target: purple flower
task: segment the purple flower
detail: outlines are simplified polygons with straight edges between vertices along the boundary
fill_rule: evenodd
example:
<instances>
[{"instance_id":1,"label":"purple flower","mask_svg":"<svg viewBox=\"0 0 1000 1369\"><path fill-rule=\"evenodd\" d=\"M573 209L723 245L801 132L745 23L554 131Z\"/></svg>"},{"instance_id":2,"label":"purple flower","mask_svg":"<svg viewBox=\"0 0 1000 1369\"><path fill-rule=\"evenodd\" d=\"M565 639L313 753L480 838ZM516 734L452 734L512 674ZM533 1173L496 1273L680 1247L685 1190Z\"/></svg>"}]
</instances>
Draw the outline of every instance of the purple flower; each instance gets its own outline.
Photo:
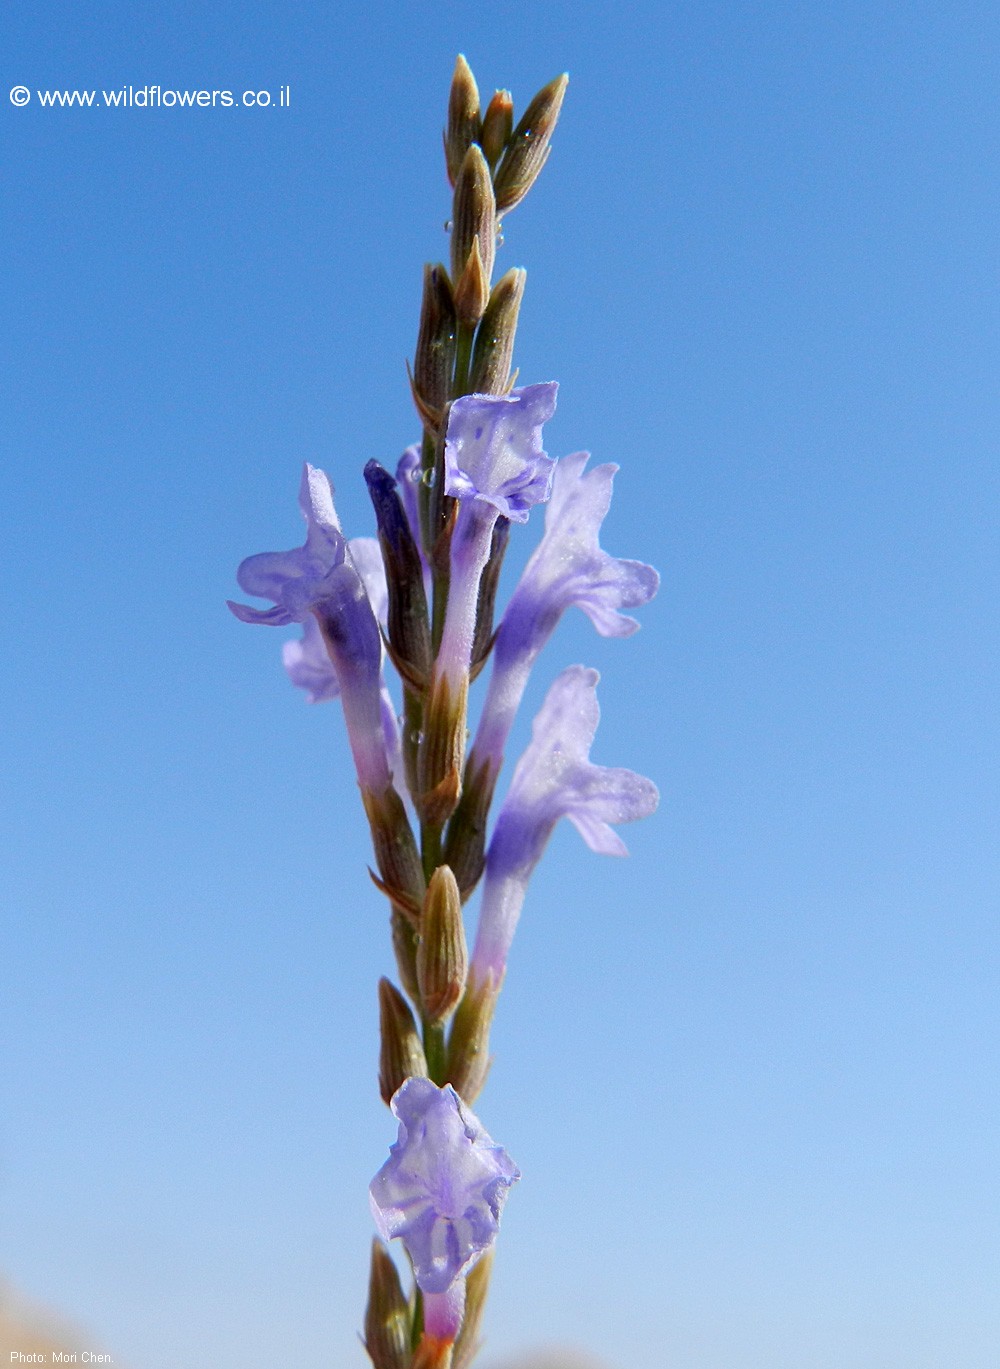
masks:
<instances>
[{"instance_id":1,"label":"purple flower","mask_svg":"<svg viewBox=\"0 0 1000 1369\"><path fill-rule=\"evenodd\" d=\"M370 1199L375 1222L384 1240L401 1237L413 1265L416 1282L426 1295L446 1294L495 1240L508 1190L521 1175L505 1151L493 1141L450 1085L440 1088L425 1077L410 1077L397 1091L390 1105L400 1124L397 1141L391 1147L390 1156L370 1185Z\"/></svg>"},{"instance_id":2,"label":"purple flower","mask_svg":"<svg viewBox=\"0 0 1000 1369\"><path fill-rule=\"evenodd\" d=\"M597 672L577 665L564 670L553 683L533 725L532 740L517 764L507 797L499 813L487 856L485 884L470 974L479 984L491 978L497 986L503 977L508 952L531 875L559 818L566 817L575 825L589 847L600 854L627 855L627 849L611 825L635 820L654 812L659 795L653 782L627 769L600 767L590 762L589 753L600 717L596 696Z\"/></svg>"},{"instance_id":3,"label":"purple flower","mask_svg":"<svg viewBox=\"0 0 1000 1369\"><path fill-rule=\"evenodd\" d=\"M382 554L377 539L369 537L351 538L348 543L348 553L364 584L373 613L378 622L385 624L388 612L388 591Z\"/></svg>"},{"instance_id":4,"label":"purple flower","mask_svg":"<svg viewBox=\"0 0 1000 1369\"><path fill-rule=\"evenodd\" d=\"M557 383L549 382L515 390L506 396L472 394L459 398L451 405L444 454L446 495L483 501L493 506L497 512L516 522L526 522L531 507L548 499L555 464L541 448L541 428L555 410Z\"/></svg>"},{"instance_id":5,"label":"purple flower","mask_svg":"<svg viewBox=\"0 0 1000 1369\"><path fill-rule=\"evenodd\" d=\"M302 638L285 642L282 647L282 656L284 667L293 685L306 691L307 701L312 704L324 702L338 698L341 692L339 679L315 617L311 615L304 621Z\"/></svg>"},{"instance_id":6,"label":"purple flower","mask_svg":"<svg viewBox=\"0 0 1000 1369\"><path fill-rule=\"evenodd\" d=\"M250 557L239 566L237 580L246 593L273 600L274 608L265 610L230 602L229 607L241 621L254 624L281 625L315 619L340 688L348 734L359 780L364 789L382 793L391 783L391 759L386 744L383 719L382 640L365 584L342 533L334 507L332 485L323 471L305 464L298 499L308 528L305 545L286 552L264 553ZM307 664L316 690L329 691L332 682L318 678L319 662L313 639Z\"/></svg>"},{"instance_id":7,"label":"purple flower","mask_svg":"<svg viewBox=\"0 0 1000 1369\"><path fill-rule=\"evenodd\" d=\"M485 701L475 748L479 760L489 755L499 768L507 738L534 662L567 608L574 604L586 613L602 636L628 636L639 628L639 623L619 611L644 604L655 595L660 580L655 569L641 562L615 558L600 548L600 529L609 509L616 466L610 463L585 471L588 453L577 453L562 459L556 467L550 500L545 511L545 532L523 573L497 631L489 692Z\"/></svg>"},{"instance_id":8,"label":"purple flower","mask_svg":"<svg viewBox=\"0 0 1000 1369\"><path fill-rule=\"evenodd\" d=\"M291 682L306 692L307 702L315 704L337 699L342 695L339 678L315 615L305 620L302 638L286 642L282 646L283 664ZM399 726L396 707L382 677L380 681L380 700L385 752L393 778L402 780ZM370 538L356 541L372 542ZM367 579L366 573L362 571L363 578Z\"/></svg>"},{"instance_id":9,"label":"purple flower","mask_svg":"<svg viewBox=\"0 0 1000 1369\"><path fill-rule=\"evenodd\" d=\"M283 663L292 683L306 691L308 702L319 703L338 698L341 692L339 680L314 614L305 619L302 637L282 644ZM384 566L377 541L372 538L353 538L348 543L348 553L362 579L375 617L383 626L387 617L388 596Z\"/></svg>"},{"instance_id":10,"label":"purple flower","mask_svg":"<svg viewBox=\"0 0 1000 1369\"><path fill-rule=\"evenodd\" d=\"M466 1280L464 1274L456 1279L449 1289L443 1293L424 1293L424 1336L433 1338L446 1345L455 1341L462 1326L466 1301Z\"/></svg>"},{"instance_id":11,"label":"purple flower","mask_svg":"<svg viewBox=\"0 0 1000 1369\"><path fill-rule=\"evenodd\" d=\"M305 463L300 485L299 504L307 525L307 537L304 546L286 552L262 553L245 559L238 568L237 581L246 593L274 601L275 607L266 611L230 601L229 608L242 621L256 624L279 625L304 621L317 605L334 592L337 573L346 563L346 545L334 507L332 485L324 471Z\"/></svg>"},{"instance_id":12,"label":"purple flower","mask_svg":"<svg viewBox=\"0 0 1000 1369\"><path fill-rule=\"evenodd\" d=\"M562 459L555 470L550 501L546 507L544 535L531 558L513 596L504 620L509 636L533 638L549 632L563 611L574 603L584 611L602 636L629 636L640 627L636 620L620 613L620 608L640 606L651 599L660 585L655 569L641 562L614 558L602 549L599 542L600 529L610 507L613 479L619 467L611 463L584 470L590 454L581 451Z\"/></svg>"},{"instance_id":13,"label":"purple flower","mask_svg":"<svg viewBox=\"0 0 1000 1369\"><path fill-rule=\"evenodd\" d=\"M554 463L541 448L542 425L554 413L557 384L550 382L513 391L509 396L470 395L459 398L451 406L445 444L445 493L460 499L459 511L451 542L451 575L446 616L438 660L438 670L456 685L467 676L473 642L479 582L489 557L494 526L501 515L515 522L526 522L531 506L549 499Z\"/></svg>"}]
</instances>

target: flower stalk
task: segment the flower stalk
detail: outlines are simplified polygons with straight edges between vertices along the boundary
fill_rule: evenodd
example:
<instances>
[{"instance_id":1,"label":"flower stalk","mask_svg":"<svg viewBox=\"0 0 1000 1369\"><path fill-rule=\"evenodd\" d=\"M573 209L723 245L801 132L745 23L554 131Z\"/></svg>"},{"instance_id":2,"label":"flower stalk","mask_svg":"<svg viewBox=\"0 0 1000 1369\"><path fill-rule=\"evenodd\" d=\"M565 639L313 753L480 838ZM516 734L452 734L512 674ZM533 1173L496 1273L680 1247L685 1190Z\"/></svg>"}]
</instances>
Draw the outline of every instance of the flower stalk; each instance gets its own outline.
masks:
<instances>
[{"instance_id":1,"label":"flower stalk","mask_svg":"<svg viewBox=\"0 0 1000 1369\"><path fill-rule=\"evenodd\" d=\"M274 626L301 624L302 637L283 646L285 670L312 703L340 698L372 845L372 879L386 898L400 988L384 976L378 985L380 1094L398 1122L398 1137L369 1191L379 1239L372 1249L364 1342L375 1369L469 1369L478 1349L500 1212L520 1172L471 1111L490 1071L490 1031L530 878L560 817L569 818L594 852L618 856L626 851L612 826L652 813L657 797L653 783L630 771L599 766L588 759L598 720L596 672L572 666L553 682L497 817L490 814L512 727L532 670L568 606L578 606L604 636L627 636L639 625L620 610L644 604L656 591L657 573L640 562L614 559L598 543L616 467L587 468L584 452L555 461L543 448L543 433L556 408L555 382L514 387L513 357L527 275L514 266L493 283L501 216L522 202L548 158L568 79L560 75L536 95L516 124L510 92L497 90L484 109L468 62L457 58L444 129L445 165L453 191L449 264L425 265L410 387L422 434L391 471L374 459L364 467L378 538L344 538L327 475L307 464L299 493L307 540L301 548L249 557L236 573L242 590L274 606L229 605L241 621ZM544 504L545 531L506 607L498 607L501 570L509 539ZM481 882L482 894L471 955L467 946L465 906ZM386 1243L401 1240L413 1275L409 1293ZM473 745L468 747L470 709L478 706ZM488 682L477 700L479 674Z\"/></svg>"}]
</instances>

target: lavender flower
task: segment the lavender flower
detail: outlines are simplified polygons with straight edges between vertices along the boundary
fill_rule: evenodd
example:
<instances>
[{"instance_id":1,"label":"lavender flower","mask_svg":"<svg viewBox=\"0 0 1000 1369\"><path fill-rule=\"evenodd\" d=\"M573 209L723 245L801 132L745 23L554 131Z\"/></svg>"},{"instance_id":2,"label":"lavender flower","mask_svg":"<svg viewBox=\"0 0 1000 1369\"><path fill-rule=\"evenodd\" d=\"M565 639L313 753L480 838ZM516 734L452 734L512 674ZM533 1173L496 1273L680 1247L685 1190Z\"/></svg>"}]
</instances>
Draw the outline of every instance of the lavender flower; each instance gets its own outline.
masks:
<instances>
[{"instance_id":1,"label":"lavender flower","mask_svg":"<svg viewBox=\"0 0 1000 1369\"><path fill-rule=\"evenodd\" d=\"M627 855L627 848L609 824L636 820L653 812L658 802L658 791L651 781L629 770L596 766L588 758L599 719L596 691L598 672L576 665L563 671L555 680L533 724L532 740L517 764L508 794L498 816L487 857L485 886L469 977L478 984L500 983L529 879L559 818L568 817L593 851L610 855Z\"/></svg>"},{"instance_id":2,"label":"lavender flower","mask_svg":"<svg viewBox=\"0 0 1000 1369\"><path fill-rule=\"evenodd\" d=\"M462 1326L466 1303L466 1277L462 1275L443 1293L424 1293L424 1336L444 1346L455 1341Z\"/></svg>"},{"instance_id":3,"label":"lavender flower","mask_svg":"<svg viewBox=\"0 0 1000 1369\"><path fill-rule=\"evenodd\" d=\"M531 506L549 499L555 462L548 458L541 446L541 428L555 410L557 383L550 382L514 390L508 395L467 395L455 401L450 411L445 450L445 491L449 496L487 503L512 521L526 523Z\"/></svg>"},{"instance_id":4,"label":"lavender flower","mask_svg":"<svg viewBox=\"0 0 1000 1369\"><path fill-rule=\"evenodd\" d=\"M307 702L314 704L335 700L341 696L340 681L317 620L313 615L304 622L302 637L282 644L283 664L292 684L306 691ZM402 774L399 722L394 702L383 679L380 683L380 703L385 752L394 780ZM356 544L361 542L378 547L372 539L353 539L349 545L353 555ZM368 572L360 567L363 579L368 583Z\"/></svg>"},{"instance_id":5,"label":"lavender flower","mask_svg":"<svg viewBox=\"0 0 1000 1369\"><path fill-rule=\"evenodd\" d=\"M392 764L386 744L383 715L382 640L365 584L350 554L334 508L332 486L324 471L305 464L298 499L308 528L305 545L287 552L261 553L241 562L236 579L246 593L273 600L275 607L265 610L230 601L229 608L243 622L276 626L315 618L339 685L351 747L361 788L378 794L390 787ZM307 664L317 689L328 694L332 683L317 677L317 654L313 644Z\"/></svg>"},{"instance_id":6,"label":"lavender flower","mask_svg":"<svg viewBox=\"0 0 1000 1369\"><path fill-rule=\"evenodd\" d=\"M315 616L310 614L304 622L302 637L282 644L283 663L292 684L306 691L308 702L313 704L333 700L341 695L340 683ZM388 593L384 567L377 539L361 537L348 541L348 554L363 582L376 620L384 625L387 617Z\"/></svg>"},{"instance_id":7,"label":"lavender flower","mask_svg":"<svg viewBox=\"0 0 1000 1369\"><path fill-rule=\"evenodd\" d=\"M305 462L300 483L299 506L307 525L307 536L304 546L285 552L262 553L245 559L238 568L237 581L247 594L274 600L275 607L266 611L230 601L229 608L243 622L280 626L302 621L331 593L337 572L345 562L346 545L333 502L333 487L325 472Z\"/></svg>"},{"instance_id":8,"label":"lavender flower","mask_svg":"<svg viewBox=\"0 0 1000 1369\"><path fill-rule=\"evenodd\" d=\"M601 636L630 636L640 625L619 610L646 604L655 594L660 580L655 569L641 562L614 558L599 546L600 529L609 509L616 466L608 463L585 472L588 454L581 452L563 458L556 467L550 500L546 508L544 534L521 577L497 631L490 684L474 749L475 762L488 758L499 771L506 740L535 660L568 607L575 604L588 616Z\"/></svg>"},{"instance_id":9,"label":"lavender flower","mask_svg":"<svg viewBox=\"0 0 1000 1369\"><path fill-rule=\"evenodd\" d=\"M519 522L526 521L531 506L548 498L554 464L541 449L541 428L554 411L557 385L550 383L519 389L506 396L475 394L459 398L451 405L444 452L445 494L458 500L458 513L450 539L450 568L443 628L428 692L416 771L416 804L423 822L439 828L455 809L460 796L465 743L467 697L481 579L490 558L494 529L500 516Z\"/></svg>"},{"instance_id":10,"label":"lavender flower","mask_svg":"<svg viewBox=\"0 0 1000 1369\"><path fill-rule=\"evenodd\" d=\"M455 400L450 410L444 456L446 494L461 499L451 546L451 574L448 603L438 662L439 671L458 685L468 673L474 634L479 580L489 557L494 524L501 515L515 522L526 522L532 506L549 498L555 464L541 448L541 429L555 410L557 384L546 383L515 390L508 396L470 395Z\"/></svg>"},{"instance_id":11,"label":"lavender flower","mask_svg":"<svg viewBox=\"0 0 1000 1369\"><path fill-rule=\"evenodd\" d=\"M416 1282L426 1295L446 1295L495 1240L508 1190L521 1175L505 1151L495 1144L449 1084L441 1088L425 1077L411 1077L397 1090L390 1105L400 1124L397 1142L369 1188L374 1220L384 1240L401 1237L413 1264ZM447 1305L438 1304L438 1313L447 1315Z\"/></svg>"},{"instance_id":12,"label":"lavender flower","mask_svg":"<svg viewBox=\"0 0 1000 1369\"><path fill-rule=\"evenodd\" d=\"M328 652L317 621L314 616L310 616L303 625L303 634L301 638L285 642L282 647L283 664L292 684L306 692L307 700L311 705L339 698L341 692L339 678Z\"/></svg>"}]
</instances>

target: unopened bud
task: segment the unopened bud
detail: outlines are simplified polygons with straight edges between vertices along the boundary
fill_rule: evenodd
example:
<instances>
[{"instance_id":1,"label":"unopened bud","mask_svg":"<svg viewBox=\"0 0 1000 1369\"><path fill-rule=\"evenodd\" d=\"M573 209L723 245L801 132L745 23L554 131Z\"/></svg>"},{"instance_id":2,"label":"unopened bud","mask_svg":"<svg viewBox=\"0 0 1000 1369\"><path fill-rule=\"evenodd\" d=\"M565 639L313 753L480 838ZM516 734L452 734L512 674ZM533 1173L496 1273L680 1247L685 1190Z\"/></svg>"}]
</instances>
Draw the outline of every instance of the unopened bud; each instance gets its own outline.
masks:
<instances>
[{"instance_id":1,"label":"unopened bud","mask_svg":"<svg viewBox=\"0 0 1000 1369\"><path fill-rule=\"evenodd\" d=\"M446 674L433 681L425 703L424 727L418 754L418 792L414 798L421 820L434 825L442 825L455 809L461 793L461 773L464 756L468 685L465 679L454 690Z\"/></svg>"},{"instance_id":2,"label":"unopened bud","mask_svg":"<svg viewBox=\"0 0 1000 1369\"><path fill-rule=\"evenodd\" d=\"M513 102L510 92L505 90L497 90L492 98L483 116L481 136L479 140L488 163L493 168L505 149L513 128Z\"/></svg>"},{"instance_id":3,"label":"unopened bud","mask_svg":"<svg viewBox=\"0 0 1000 1369\"><path fill-rule=\"evenodd\" d=\"M468 965L468 957L459 890L454 874L446 864L436 869L429 882L422 912L416 964L420 998L426 1016L433 1021L442 1021L449 1016L461 998L465 987Z\"/></svg>"},{"instance_id":4,"label":"unopened bud","mask_svg":"<svg viewBox=\"0 0 1000 1369\"><path fill-rule=\"evenodd\" d=\"M470 389L471 393L505 394L508 383L518 317L526 281L526 271L513 267L502 276L493 289L485 312L476 334L470 371Z\"/></svg>"},{"instance_id":5,"label":"unopened bud","mask_svg":"<svg viewBox=\"0 0 1000 1369\"><path fill-rule=\"evenodd\" d=\"M473 1266L467 1277L465 1310L462 1326L454 1347L453 1369L468 1369L480 1347L479 1333L485 1308L493 1262L494 1253L491 1248Z\"/></svg>"},{"instance_id":6,"label":"unopened bud","mask_svg":"<svg viewBox=\"0 0 1000 1369\"><path fill-rule=\"evenodd\" d=\"M474 239L465 268L457 281L455 289L455 305L458 321L470 328L475 328L482 318L487 307L490 293L489 278L482 261L478 239Z\"/></svg>"},{"instance_id":7,"label":"unopened bud","mask_svg":"<svg viewBox=\"0 0 1000 1369\"><path fill-rule=\"evenodd\" d=\"M507 150L497 171L495 182L497 212L502 213L514 207L524 198L537 178L549 153L549 143L557 122L569 77L564 73L545 86L532 100L511 136Z\"/></svg>"},{"instance_id":8,"label":"unopened bud","mask_svg":"<svg viewBox=\"0 0 1000 1369\"><path fill-rule=\"evenodd\" d=\"M494 264L496 232L496 208L491 174L481 149L473 143L466 152L455 186L451 248L452 279L455 283L457 311L458 305L459 280L467 266L474 241L478 241L480 261L487 283L487 294Z\"/></svg>"},{"instance_id":9,"label":"unopened bud","mask_svg":"<svg viewBox=\"0 0 1000 1369\"><path fill-rule=\"evenodd\" d=\"M424 679L430 669L432 654L422 562L395 480L376 460L370 460L364 468L364 476L374 508L388 586L388 635L395 659L399 660L402 672Z\"/></svg>"},{"instance_id":10,"label":"unopened bud","mask_svg":"<svg viewBox=\"0 0 1000 1369\"><path fill-rule=\"evenodd\" d=\"M484 1085L490 1064L489 1049L489 1032L499 991L490 973L484 983L470 982L453 1020L448 1043L446 1068L447 1082L451 1083L464 1102L471 1106Z\"/></svg>"},{"instance_id":11,"label":"unopened bud","mask_svg":"<svg viewBox=\"0 0 1000 1369\"><path fill-rule=\"evenodd\" d=\"M456 62L449 97L447 124L444 136L445 155L449 181L454 186L467 151L471 144L478 139L480 128L480 100L478 88L472 72L464 56L459 53Z\"/></svg>"},{"instance_id":12,"label":"unopened bud","mask_svg":"<svg viewBox=\"0 0 1000 1369\"><path fill-rule=\"evenodd\" d=\"M364 1340L366 1349L376 1369L409 1369L411 1358L411 1316L408 1302L404 1294L396 1267L384 1245L376 1237L372 1247L368 1302L365 1315Z\"/></svg>"},{"instance_id":13,"label":"unopened bud","mask_svg":"<svg viewBox=\"0 0 1000 1369\"><path fill-rule=\"evenodd\" d=\"M378 984L380 1032L379 1085L383 1101L388 1105L397 1090L410 1077L427 1075L426 1060L412 1012L399 990L384 976Z\"/></svg>"},{"instance_id":14,"label":"unopened bud","mask_svg":"<svg viewBox=\"0 0 1000 1369\"><path fill-rule=\"evenodd\" d=\"M391 785L380 793L362 788L362 800L369 823L381 885L394 904L405 912L420 906L426 888L421 860L405 808L396 790Z\"/></svg>"},{"instance_id":15,"label":"unopened bud","mask_svg":"<svg viewBox=\"0 0 1000 1369\"><path fill-rule=\"evenodd\" d=\"M449 823L444 856L454 872L463 903L470 897L484 870L486 833L489 812L499 771L498 767L488 758L479 763L473 750L466 766L460 802Z\"/></svg>"},{"instance_id":16,"label":"unopened bud","mask_svg":"<svg viewBox=\"0 0 1000 1369\"><path fill-rule=\"evenodd\" d=\"M450 398L456 351L456 319L450 279L443 265L425 266L420 320L413 369L414 386L420 401L431 411L441 411Z\"/></svg>"},{"instance_id":17,"label":"unopened bud","mask_svg":"<svg viewBox=\"0 0 1000 1369\"><path fill-rule=\"evenodd\" d=\"M406 992L414 1002L419 1002L419 990L416 974L416 955L418 939L413 921L398 908L393 907L390 919L390 931L393 948L402 985Z\"/></svg>"}]
</instances>

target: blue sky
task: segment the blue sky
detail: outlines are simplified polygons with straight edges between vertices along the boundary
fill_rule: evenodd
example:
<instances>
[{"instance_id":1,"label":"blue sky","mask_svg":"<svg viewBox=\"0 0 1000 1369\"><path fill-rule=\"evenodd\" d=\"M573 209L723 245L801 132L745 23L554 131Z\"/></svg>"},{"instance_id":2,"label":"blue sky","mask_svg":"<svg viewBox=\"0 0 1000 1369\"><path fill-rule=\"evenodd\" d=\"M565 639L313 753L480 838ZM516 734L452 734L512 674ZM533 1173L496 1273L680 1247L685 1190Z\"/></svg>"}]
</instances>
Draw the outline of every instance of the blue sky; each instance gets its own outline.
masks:
<instances>
[{"instance_id":1,"label":"blue sky","mask_svg":"<svg viewBox=\"0 0 1000 1369\"><path fill-rule=\"evenodd\" d=\"M997 570L997 9L985 4L708 4L421 6L371 3L20 7L3 18L4 305L3 539L7 560L3 853L5 1036L0 1171L4 1272L19 1287L84 1324L133 1369L365 1363L357 1344L370 1228L365 1189L394 1132L374 1090L375 981L392 963L337 706L309 709L280 671L280 633L244 628L224 611L241 557L300 539L295 493L304 458L329 470L350 532L372 528L360 467L373 455L388 463L417 435L402 363L413 350L421 264L445 254L448 199L438 140L454 53L465 51L485 92L508 85L518 105L563 68L572 79L552 158L537 189L507 220L500 264L529 270L516 359L524 380L560 380L560 407L545 436L553 456L584 447L622 466L604 545L658 565L664 584L635 639L610 643L568 618L541 660L517 738L561 665L580 661L601 670L602 722L593 756L652 775L663 793L657 816L626 831L627 863L592 856L572 830L558 832L531 888L495 1030L496 1064L479 1115L525 1171L505 1215L483 1369L541 1343L574 1343L618 1369L984 1369L995 1364L998 1302ZM291 87L288 109L42 109L38 89Z\"/></svg>"}]
</instances>

